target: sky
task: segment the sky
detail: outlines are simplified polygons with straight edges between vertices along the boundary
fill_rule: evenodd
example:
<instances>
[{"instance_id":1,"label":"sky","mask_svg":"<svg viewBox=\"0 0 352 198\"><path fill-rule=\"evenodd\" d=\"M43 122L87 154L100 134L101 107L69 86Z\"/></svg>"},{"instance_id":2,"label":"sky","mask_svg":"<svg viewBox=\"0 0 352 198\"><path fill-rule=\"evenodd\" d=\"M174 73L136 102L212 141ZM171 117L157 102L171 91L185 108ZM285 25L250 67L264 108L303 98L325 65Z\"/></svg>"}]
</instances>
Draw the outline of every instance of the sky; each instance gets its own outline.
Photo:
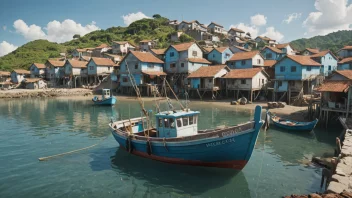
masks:
<instances>
[{"instance_id":1,"label":"sky","mask_svg":"<svg viewBox=\"0 0 352 198\"><path fill-rule=\"evenodd\" d=\"M312 37L318 35L325 35L334 31L351 29L352 19L352 3L348 0L248 0L244 1L232 0L180 0L176 1L156 0L130 0L126 1L116 0L101 0L97 1L69 0L0 0L0 56L6 55L20 46L32 40L43 39L60 43L70 40L74 34L84 35L92 31L108 28L114 26L126 26L136 20L151 17L155 14L159 14L171 20L187 21L196 20L206 25L213 21L224 26L225 29L236 27L251 33L252 37L263 35L275 39L280 43L289 42L296 39Z\"/></svg>"}]
</instances>

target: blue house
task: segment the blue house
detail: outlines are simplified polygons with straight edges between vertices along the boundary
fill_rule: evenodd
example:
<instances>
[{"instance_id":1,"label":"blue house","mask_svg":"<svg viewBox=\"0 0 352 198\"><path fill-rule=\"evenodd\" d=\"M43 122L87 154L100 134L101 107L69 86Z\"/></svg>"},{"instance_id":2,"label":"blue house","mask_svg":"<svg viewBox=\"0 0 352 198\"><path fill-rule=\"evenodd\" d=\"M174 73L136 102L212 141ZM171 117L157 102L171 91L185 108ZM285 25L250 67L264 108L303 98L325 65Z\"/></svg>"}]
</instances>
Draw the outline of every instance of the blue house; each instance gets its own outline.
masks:
<instances>
[{"instance_id":1,"label":"blue house","mask_svg":"<svg viewBox=\"0 0 352 198\"><path fill-rule=\"evenodd\" d=\"M311 58L322 65L320 72L321 75L327 76L332 73L332 71L338 70L337 69L337 65L338 59L333 53L328 50L325 50L313 55L311 55Z\"/></svg>"},{"instance_id":2,"label":"blue house","mask_svg":"<svg viewBox=\"0 0 352 198\"><path fill-rule=\"evenodd\" d=\"M266 46L261 50L261 52L262 54L266 60L278 60L283 57L284 53L279 49L274 47Z\"/></svg>"},{"instance_id":3,"label":"blue house","mask_svg":"<svg viewBox=\"0 0 352 198\"><path fill-rule=\"evenodd\" d=\"M279 60L275 65L275 73L274 96L274 100L278 100L285 97L290 104L292 98L299 95L311 93L313 87L316 83L316 78L320 73L321 64L315 61L309 56L304 56L288 55Z\"/></svg>"},{"instance_id":4,"label":"blue house","mask_svg":"<svg viewBox=\"0 0 352 198\"><path fill-rule=\"evenodd\" d=\"M227 66L231 69L243 69L257 67L263 67L264 65L264 60L263 56L258 52L260 51L251 51L247 52L242 52L236 53L226 62Z\"/></svg>"},{"instance_id":5,"label":"blue house","mask_svg":"<svg viewBox=\"0 0 352 198\"><path fill-rule=\"evenodd\" d=\"M120 87L126 87L131 88L132 86L129 76L130 72L133 76L137 86L140 86L142 92L145 90L150 94L150 93L155 87L159 86L162 82L161 76L166 76L163 70L163 66L164 62L156 57L149 52L129 51L126 56L122 60L120 66ZM132 89L123 89L122 92L132 92ZM143 89L144 87L147 89Z\"/></svg>"},{"instance_id":6,"label":"blue house","mask_svg":"<svg viewBox=\"0 0 352 198\"><path fill-rule=\"evenodd\" d=\"M342 59L339 63L338 61L338 70L352 70L352 57L349 57L347 58Z\"/></svg>"},{"instance_id":7,"label":"blue house","mask_svg":"<svg viewBox=\"0 0 352 198\"><path fill-rule=\"evenodd\" d=\"M214 48L208 55L208 60L214 64L224 64L230 59L233 54L229 47L220 47L218 48Z\"/></svg>"}]
</instances>

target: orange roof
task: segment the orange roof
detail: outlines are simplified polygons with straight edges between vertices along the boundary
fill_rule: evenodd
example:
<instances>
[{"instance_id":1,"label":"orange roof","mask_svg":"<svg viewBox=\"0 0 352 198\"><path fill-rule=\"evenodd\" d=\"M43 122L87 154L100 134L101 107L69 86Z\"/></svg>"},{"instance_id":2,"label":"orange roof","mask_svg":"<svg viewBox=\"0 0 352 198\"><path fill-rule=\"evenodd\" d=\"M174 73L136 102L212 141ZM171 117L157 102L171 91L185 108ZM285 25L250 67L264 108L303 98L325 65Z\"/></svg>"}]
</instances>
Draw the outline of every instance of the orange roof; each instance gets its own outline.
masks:
<instances>
[{"instance_id":1,"label":"orange roof","mask_svg":"<svg viewBox=\"0 0 352 198\"><path fill-rule=\"evenodd\" d=\"M281 49L282 49L288 46L289 45L291 44L289 43L284 43L282 44L276 44L276 48Z\"/></svg>"},{"instance_id":2,"label":"orange roof","mask_svg":"<svg viewBox=\"0 0 352 198\"><path fill-rule=\"evenodd\" d=\"M60 61L48 59L47 61L53 66L56 67L63 67L65 63L65 61Z\"/></svg>"},{"instance_id":3,"label":"orange roof","mask_svg":"<svg viewBox=\"0 0 352 198\"><path fill-rule=\"evenodd\" d=\"M95 49L108 48L110 46L104 43L100 45L95 48Z\"/></svg>"},{"instance_id":4,"label":"orange roof","mask_svg":"<svg viewBox=\"0 0 352 198\"><path fill-rule=\"evenodd\" d=\"M319 49L306 48L305 50L306 50L314 54L316 54L320 52Z\"/></svg>"},{"instance_id":5,"label":"orange roof","mask_svg":"<svg viewBox=\"0 0 352 198\"><path fill-rule=\"evenodd\" d=\"M245 60L253 58L253 57L259 53L259 51L251 51L247 52L243 52L235 53L231 58L229 61Z\"/></svg>"},{"instance_id":6,"label":"orange roof","mask_svg":"<svg viewBox=\"0 0 352 198\"><path fill-rule=\"evenodd\" d=\"M21 69L14 69L13 71L19 74L30 74L30 71Z\"/></svg>"},{"instance_id":7,"label":"orange roof","mask_svg":"<svg viewBox=\"0 0 352 198\"><path fill-rule=\"evenodd\" d=\"M46 68L45 64L39 63L33 63L33 65L34 65L39 69L45 69Z\"/></svg>"},{"instance_id":8,"label":"orange roof","mask_svg":"<svg viewBox=\"0 0 352 198\"><path fill-rule=\"evenodd\" d=\"M162 55L165 54L166 50L166 48L162 49L151 49L151 51L154 51L152 52L158 55Z\"/></svg>"},{"instance_id":9,"label":"orange roof","mask_svg":"<svg viewBox=\"0 0 352 198\"><path fill-rule=\"evenodd\" d=\"M139 41L141 42L151 42L153 40L145 39L143 40Z\"/></svg>"},{"instance_id":10,"label":"orange roof","mask_svg":"<svg viewBox=\"0 0 352 198\"><path fill-rule=\"evenodd\" d=\"M85 52L89 50L93 50L95 48L83 48L81 49L75 49L79 52Z\"/></svg>"},{"instance_id":11,"label":"orange roof","mask_svg":"<svg viewBox=\"0 0 352 198\"><path fill-rule=\"evenodd\" d=\"M10 72L4 71L0 71L0 76L9 76L12 74Z\"/></svg>"},{"instance_id":12,"label":"orange roof","mask_svg":"<svg viewBox=\"0 0 352 198\"><path fill-rule=\"evenodd\" d=\"M249 68L247 69L233 69L222 78L237 79L248 79L252 78L257 74L263 70L260 68Z\"/></svg>"},{"instance_id":13,"label":"orange roof","mask_svg":"<svg viewBox=\"0 0 352 198\"><path fill-rule=\"evenodd\" d=\"M336 70L335 72L351 80L352 80L352 70Z\"/></svg>"},{"instance_id":14,"label":"orange roof","mask_svg":"<svg viewBox=\"0 0 352 198\"><path fill-rule=\"evenodd\" d=\"M203 66L198 69L190 74L188 77L189 78L206 78L213 77L219 72L223 69L227 67L226 65L216 65L212 66Z\"/></svg>"},{"instance_id":15,"label":"orange roof","mask_svg":"<svg viewBox=\"0 0 352 198\"><path fill-rule=\"evenodd\" d=\"M352 46L345 46L341 49L346 50L352 50Z\"/></svg>"},{"instance_id":16,"label":"orange roof","mask_svg":"<svg viewBox=\"0 0 352 198\"><path fill-rule=\"evenodd\" d=\"M188 58L187 60L190 62L197 63L201 63L210 64L212 63L207 60L203 58Z\"/></svg>"},{"instance_id":17,"label":"orange roof","mask_svg":"<svg viewBox=\"0 0 352 198\"><path fill-rule=\"evenodd\" d=\"M232 46L239 49L243 51L247 51L248 52L252 50L250 50L240 46Z\"/></svg>"},{"instance_id":18,"label":"orange roof","mask_svg":"<svg viewBox=\"0 0 352 198\"><path fill-rule=\"evenodd\" d=\"M185 51L189 49L194 43L195 45L195 42L188 42L190 43L185 43L174 45L170 45L178 51Z\"/></svg>"},{"instance_id":19,"label":"orange roof","mask_svg":"<svg viewBox=\"0 0 352 198\"><path fill-rule=\"evenodd\" d=\"M273 47L269 46L265 46L263 49L263 51L266 47L267 48L274 52L279 53L283 53L280 49Z\"/></svg>"},{"instance_id":20,"label":"orange roof","mask_svg":"<svg viewBox=\"0 0 352 198\"><path fill-rule=\"evenodd\" d=\"M25 81L25 83L32 83L37 82L43 79L39 78L26 78Z\"/></svg>"},{"instance_id":21,"label":"orange roof","mask_svg":"<svg viewBox=\"0 0 352 198\"><path fill-rule=\"evenodd\" d=\"M277 61L275 60L264 60L264 65L262 66L267 67L271 67L277 63Z\"/></svg>"},{"instance_id":22,"label":"orange roof","mask_svg":"<svg viewBox=\"0 0 352 198\"><path fill-rule=\"evenodd\" d=\"M275 40L265 36L257 36L263 40L270 41L275 41Z\"/></svg>"},{"instance_id":23,"label":"orange roof","mask_svg":"<svg viewBox=\"0 0 352 198\"><path fill-rule=\"evenodd\" d=\"M342 64L352 62L352 57L347 57L349 58L345 58L338 62L340 64Z\"/></svg>"},{"instance_id":24,"label":"orange roof","mask_svg":"<svg viewBox=\"0 0 352 198\"><path fill-rule=\"evenodd\" d=\"M166 76L167 74L165 72L161 71L142 71L142 73L143 73L150 76Z\"/></svg>"},{"instance_id":25,"label":"orange roof","mask_svg":"<svg viewBox=\"0 0 352 198\"><path fill-rule=\"evenodd\" d=\"M293 55L287 55L286 57L302 65L311 66L321 66L321 64L317 62L310 58L310 56ZM281 60L283 60L282 58Z\"/></svg>"},{"instance_id":26,"label":"orange roof","mask_svg":"<svg viewBox=\"0 0 352 198\"><path fill-rule=\"evenodd\" d=\"M86 68L87 62L85 61L71 60L67 60L73 68Z\"/></svg>"},{"instance_id":27,"label":"orange roof","mask_svg":"<svg viewBox=\"0 0 352 198\"><path fill-rule=\"evenodd\" d=\"M223 26L214 22L211 22L208 26L208 27L212 24L213 24L222 28L223 28Z\"/></svg>"},{"instance_id":28,"label":"orange roof","mask_svg":"<svg viewBox=\"0 0 352 198\"><path fill-rule=\"evenodd\" d=\"M246 33L242 30L237 28L232 27L229 31L233 30L233 31L241 33Z\"/></svg>"},{"instance_id":29,"label":"orange roof","mask_svg":"<svg viewBox=\"0 0 352 198\"><path fill-rule=\"evenodd\" d=\"M217 47L219 48L215 48L212 50L216 50L221 53L222 53L230 47Z\"/></svg>"},{"instance_id":30,"label":"orange roof","mask_svg":"<svg viewBox=\"0 0 352 198\"><path fill-rule=\"evenodd\" d=\"M164 62L153 55L152 53L148 52L142 52L134 51L130 51L130 53L134 55L137 59L143 62L156 63L164 63Z\"/></svg>"},{"instance_id":31,"label":"orange roof","mask_svg":"<svg viewBox=\"0 0 352 198\"><path fill-rule=\"evenodd\" d=\"M92 57L91 60L95 62L94 63L98 66L106 66L110 67L112 66L116 66L114 62L111 59L107 58L102 58Z\"/></svg>"},{"instance_id":32,"label":"orange roof","mask_svg":"<svg viewBox=\"0 0 352 198\"><path fill-rule=\"evenodd\" d=\"M211 52L214 48L212 47L203 47L203 50L207 53Z\"/></svg>"},{"instance_id":33,"label":"orange roof","mask_svg":"<svg viewBox=\"0 0 352 198\"><path fill-rule=\"evenodd\" d=\"M349 87L350 87L351 83L350 81L325 81L321 86L317 88L317 91L324 92L347 92Z\"/></svg>"}]
</instances>

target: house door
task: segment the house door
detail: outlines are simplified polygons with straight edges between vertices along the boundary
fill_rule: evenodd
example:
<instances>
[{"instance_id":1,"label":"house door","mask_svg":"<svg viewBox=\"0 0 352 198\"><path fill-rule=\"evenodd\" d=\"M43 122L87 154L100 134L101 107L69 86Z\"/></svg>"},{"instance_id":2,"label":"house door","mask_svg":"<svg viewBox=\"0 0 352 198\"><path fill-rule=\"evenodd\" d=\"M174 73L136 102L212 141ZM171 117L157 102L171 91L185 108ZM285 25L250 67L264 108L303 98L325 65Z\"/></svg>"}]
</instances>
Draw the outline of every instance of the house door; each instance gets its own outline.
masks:
<instances>
[{"instance_id":1,"label":"house door","mask_svg":"<svg viewBox=\"0 0 352 198\"><path fill-rule=\"evenodd\" d=\"M199 79L201 80L200 84L200 88L204 88L205 86L205 82L203 78Z\"/></svg>"}]
</instances>

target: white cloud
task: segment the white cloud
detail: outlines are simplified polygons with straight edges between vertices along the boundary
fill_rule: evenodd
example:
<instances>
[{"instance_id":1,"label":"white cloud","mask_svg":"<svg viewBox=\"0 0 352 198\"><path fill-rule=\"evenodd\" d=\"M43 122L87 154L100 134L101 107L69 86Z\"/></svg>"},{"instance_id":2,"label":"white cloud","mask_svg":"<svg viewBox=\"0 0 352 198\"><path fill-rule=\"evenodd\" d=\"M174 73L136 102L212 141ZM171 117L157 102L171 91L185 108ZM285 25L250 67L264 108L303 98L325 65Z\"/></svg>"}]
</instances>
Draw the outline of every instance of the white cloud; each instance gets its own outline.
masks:
<instances>
[{"instance_id":1,"label":"white cloud","mask_svg":"<svg viewBox=\"0 0 352 198\"><path fill-rule=\"evenodd\" d=\"M145 18L152 18L145 15L145 14L141 12L136 12L138 13L130 13L126 15L124 15L122 16L124 23L124 24L129 25L135 21Z\"/></svg>"},{"instance_id":2,"label":"white cloud","mask_svg":"<svg viewBox=\"0 0 352 198\"><path fill-rule=\"evenodd\" d=\"M267 31L260 36L266 36L277 41L278 42L282 41L282 40L284 37L284 35L278 31L276 31L274 27L267 27L266 30Z\"/></svg>"},{"instance_id":3,"label":"white cloud","mask_svg":"<svg viewBox=\"0 0 352 198\"><path fill-rule=\"evenodd\" d=\"M55 20L48 23L47 26L42 29L42 27L38 26L34 24L28 26L23 20L19 19L14 22L14 27L17 33L18 33L25 37L28 41L39 39L46 39L53 42L64 42L72 39L73 35L78 34L82 36L90 32L100 29L94 21L86 26L82 26L81 24L69 19L67 19L61 22ZM46 31L44 33L43 29Z\"/></svg>"},{"instance_id":4,"label":"white cloud","mask_svg":"<svg viewBox=\"0 0 352 198\"><path fill-rule=\"evenodd\" d=\"M265 15L258 14L257 15L251 16L251 24L255 26L261 26L266 25L267 21L267 17L263 16Z\"/></svg>"},{"instance_id":5,"label":"white cloud","mask_svg":"<svg viewBox=\"0 0 352 198\"><path fill-rule=\"evenodd\" d=\"M5 26L2 26L2 28L5 32L7 30L7 26L3 25Z\"/></svg>"},{"instance_id":6,"label":"white cloud","mask_svg":"<svg viewBox=\"0 0 352 198\"><path fill-rule=\"evenodd\" d=\"M0 57L5 55L17 49L18 47L5 41L2 41L0 44Z\"/></svg>"},{"instance_id":7,"label":"white cloud","mask_svg":"<svg viewBox=\"0 0 352 198\"><path fill-rule=\"evenodd\" d=\"M300 18L302 14L300 13L294 13L287 15L287 19L283 20L284 23L289 24L293 21Z\"/></svg>"},{"instance_id":8,"label":"white cloud","mask_svg":"<svg viewBox=\"0 0 352 198\"><path fill-rule=\"evenodd\" d=\"M248 32L250 33L252 38L254 38L258 36L259 29L257 27L249 25L247 25L243 23L239 23L239 24L229 26L231 27L229 28L234 27L240 29L247 33Z\"/></svg>"},{"instance_id":9,"label":"white cloud","mask_svg":"<svg viewBox=\"0 0 352 198\"><path fill-rule=\"evenodd\" d=\"M307 33L309 36L320 35L324 35L334 31L343 30L351 30L350 26L352 23L352 4L348 4L348 0L316 0L315 3L316 12L311 12L303 23L303 27L307 28Z\"/></svg>"}]
</instances>

